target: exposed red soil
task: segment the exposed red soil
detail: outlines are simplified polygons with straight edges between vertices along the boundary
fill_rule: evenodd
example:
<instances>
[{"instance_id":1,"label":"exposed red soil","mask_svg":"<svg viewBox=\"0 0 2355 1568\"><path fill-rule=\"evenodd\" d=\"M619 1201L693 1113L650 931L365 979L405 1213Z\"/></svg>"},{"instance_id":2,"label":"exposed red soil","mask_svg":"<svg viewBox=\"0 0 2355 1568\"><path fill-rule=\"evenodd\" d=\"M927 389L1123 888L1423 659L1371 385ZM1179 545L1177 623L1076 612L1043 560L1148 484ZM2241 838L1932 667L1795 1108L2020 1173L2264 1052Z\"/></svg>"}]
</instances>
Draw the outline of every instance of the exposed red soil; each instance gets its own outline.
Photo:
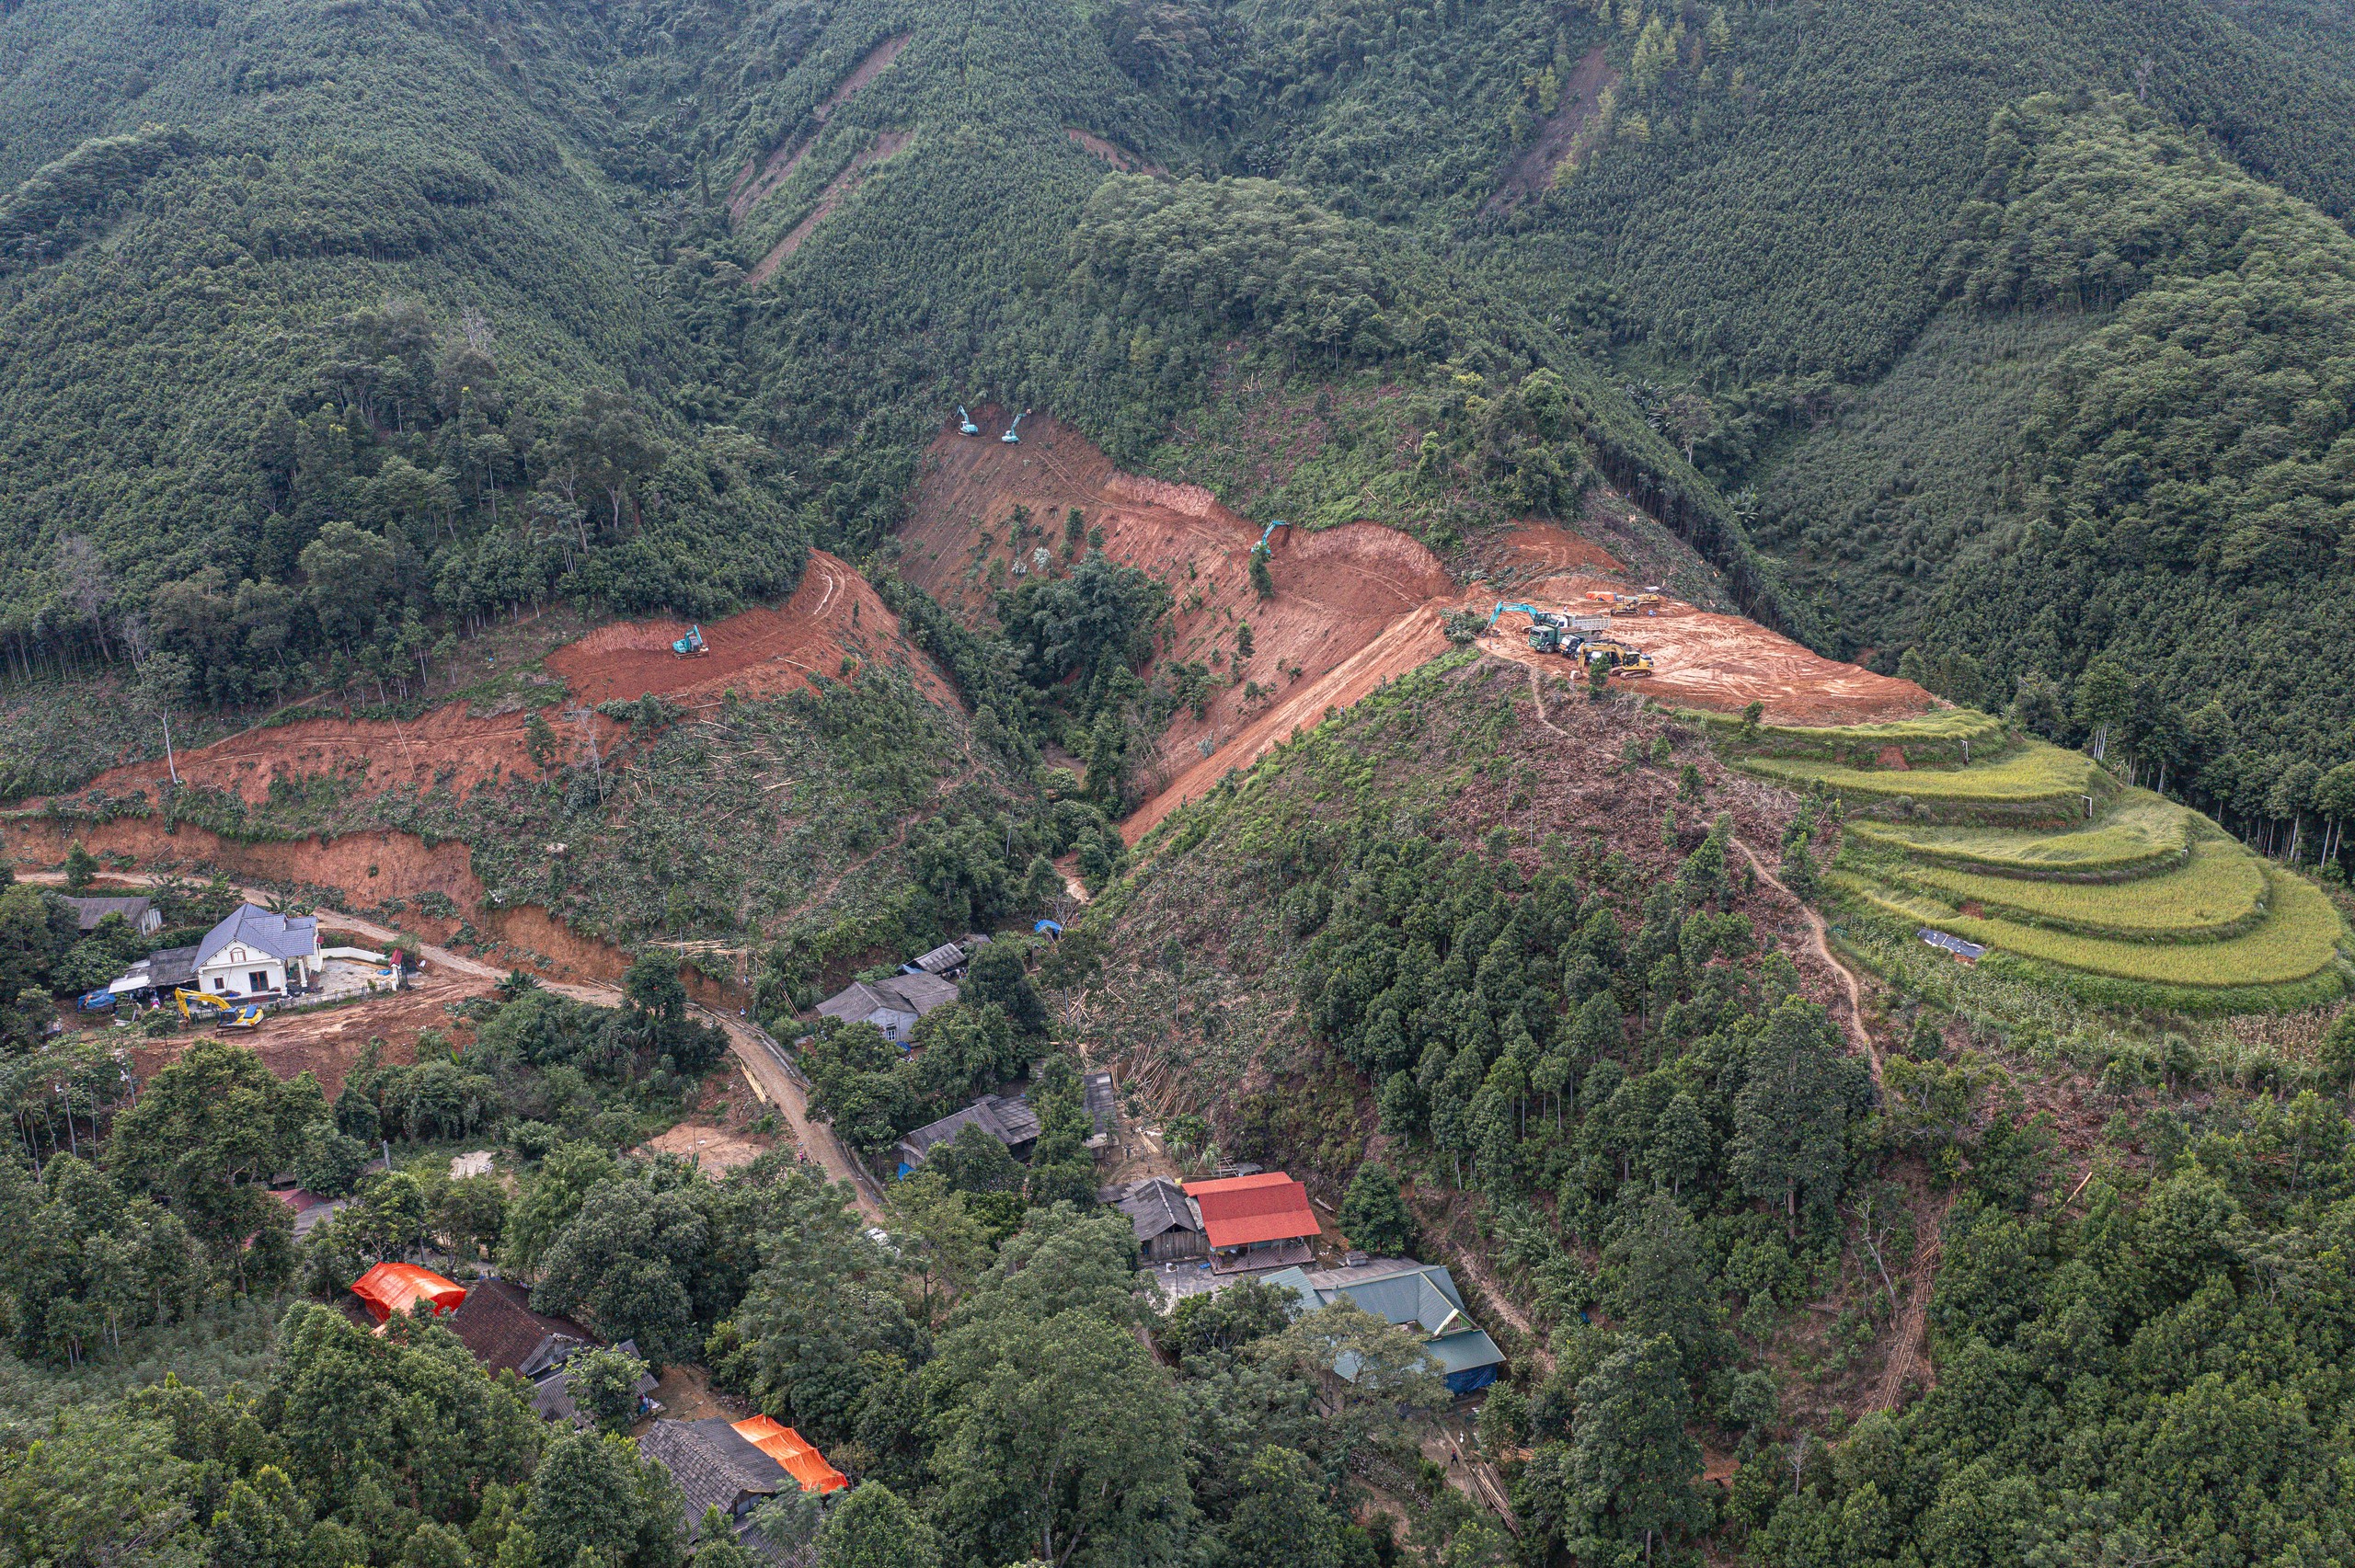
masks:
<instances>
[{"instance_id":1,"label":"exposed red soil","mask_svg":"<svg viewBox=\"0 0 2355 1568\"><path fill-rule=\"evenodd\" d=\"M1599 127L1595 122L1603 92L1618 83L1620 75L1608 65L1605 47L1597 46L1582 58L1567 81L1561 84L1558 109L1539 126L1535 138L1511 165L1502 185L1488 204L1489 212L1499 211L1543 192L1553 184L1558 168L1565 161L1574 163L1592 147Z\"/></svg>"},{"instance_id":2,"label":"exposed red soil","mask_svg":"<svg viewBox=\"0 0 2355 1568\"><path fill-rule=\"evenodd\" d=\"M1373 523L1356 523L1311 534L1281 530L1270 544L1275 595L1263 602L1248 584L1248 558L1263 530L1224 508L1204 489L1121 474L1094 444L1053 418L1031 415L1018 446L945 429L927 456L902 539L902 568L910 580L972 619L981 616L994 589L1017 582L1013 567L1031 567L1044 546L1050 572L1063 573L1063 519L1075 506L1110 559L1144 569L1169 586L1176 600L1147 676L1172 661L1201 662L1224 681L1199 717L1183 710L1161 739L1155 797L1123 827L1132 841L1178 805L1208 790L1228 769L1245 765L1331 708L1347 706L1380 683L1424 662L1446 647L1434 603L1453 601L1455 590L1435 557L1412 537ZM1023 542L1020 560L1012 559L1010 517L1019 503L1045 532ZM1236 627L1252 627L1254 652L1236 666ZM1003 410L976 416L994 433L1005 422Z\"/></svg>"},{"instance_id":3,"label":"exposed red soil","mask_svg":"<svg viewBox=\"0 0 2355 1568\"><path fill-rule=\"evenodd\" d=\"M416 1036L428 1026L451 1034L454 1028L446 1006L492 990L494 982L485 978L431 966L418 976L411 990L309 1012L271 1013L258 1031L228 1036L249 1046L281 1080L289 1080L306 1070L313 1072L330 1102L339 1092L346 1075L360 1062L372 1037L384 1041L383 1061L403 1066L414 1062ZM132 1051L135 1070L143 1082L211 1032L189 1032L147 1043Z\"/></svg>"},{"instance_id":4,"label":"exposed red soil","mask_svg":"<svg viewBox=\"0 0 2355 1568\"><path fill-rule=\"evenodd\" d=\"M808 136L774 149L755 179L753 161L749 160L731 184L728 207L731 226L741 222L754 205L786 182L800 165L816 140L816 130ZM860 61L810 116L821 131L833 110L858 92L891 63L911 40L913 34L902 34L883 41Z\"/></svg>"},{"instance_id":5,"label":"exposed red soil","mask_svg":"<svg viewBox=\"0 0 2355 1568\"><path fill-rule=\"evenodd\" d=\"M672 1154L695 1161L706 1173L715 1174L752 1163L765 1151L762 1144L706 1122L692 1120L682 1122L646 1142L642 1149L649 1152Z\"/></svg>"},{"instance_id":6,"label":"exposed red soil","mask_svg":"<svg viewBox=\"0 0 2355 1568\"><path fill-rule=\"evenodd\" d=\"M182 823L175 832L155 818L123 818L101 823L54 821L32 815L0 818L0 851L21 866L54 865L63 860L74 841L81 841L96 854L128 854L146 872L205 865L258 880L336 888L349 894L349 905L364 910L392 898L412 900L421 894L436 894L467 910L481 905L484 889L470 869L470 852L453 841L428 847L413 834L359 832L323 844L315 839L252 842L225 840L201 827Z\"/></svg>"},{"instance_id":7,"label":"exposed red soil","mask_svg":"<svg viewBox=\"0 0 2355 1568\"><path fill-rule=\"evenodd\" d=\"M891 131L879 133L873 143L855 155L844 170L830 182L815 208L781 238L744 279L745 288L757 288L770 279L865 177L867 169L898 155L913 140L913 132Z\"/></svg>"},{"instance_id":8,"label":"exposed red soil","mask_svg":"<svg viewBox=\"0 0 2355 1568\"><path fill-rule=\"evenodd\" d=\"M746 697L775 695L806 685L813 676L839 677L845 660L883 659L905 670L933 701L953 706L955 692L928 659L900 640L898 619L855 570L831 554L812 552L802 582L785 606L752 610L704 627L710 656L683 660L670 647L688 629L685 622L649 621L610 624L546 657L545 667L565 685L549 685L549 703L569 695L583 705L657 692L690 707L716 705L726 689ZM272 779L341 775L370 794L441 783L461 794L501 773L535 769L526 748L528 714L521 711L478 716L454 703L409 721L311 720L247 731L178 755L179 773L186 784L234 792L250 803L265 800ZM141 789L158 799L169 775L162 761L111 769L87 785L119 795ZM581 745L579 727L553 719L559 742L569 752ZM618 727L598 717L591 721L603 744ZM296 875L255 866L256 875Z\"/></svg>"},{"instance_id":9,"label":"exposed red soil","mask_svg":"<svg viewBox=\"0 0 2355 1568\"><path fill-rule=\"evenodd\" d=\"M1558 572L1578 570L1622 574L1626 568L1600 544L1560 525L1532 521L1517 524L1503 538L1511 559L1525 569Z\"/></svg>"},{"instance_id":10,"label":"exposed red soil","mask_svg":"<svg viewBox=\"0 0 2355 1568\"><path fill-rule=\"evenodd\" d=\"M1123 474L1084 436L1048 415L1030 415L1018 445L1001 442L1005 410L976 411L988 435L966 439L946 425L926 457L902 540L904 575L970 621L983 617L994 591L1020 582L1015 567L1065 573L1063 518L1075 506L1110 559L1146 570L1169 587L1176 600L1147 676L1174 660L1203 662L1223 681L1199 718L1183 709L1161 739L1148 800L1122 825L1130 841L1292 735L1446 650L1444 610L1489 611L1497 595L1459 590L1427 548L1401 532L1366 521L1311 533L1280 531L1270 542L1275 596L1262 602L1247 583L1248 558L1262 532L1200 488ZM1921 687L1828 660L1752 622L1670 601L1655 614L1623 619L1622 635L1655 655L1659 674L1614 681L1673 703L1730 713L1762 700L1773 723L1855 723L1922 712L1936 704ZM1625 591L1629 584L1591 575L1621 568L1607 551L1566 528L1531 522L1507 535L1515 557L1557 573L1512 591L1516 600L1593 610L1588 591ZM1511 617L1482 644L1488 651L1557 673L1572 668L1557 657L1528 652L1522 618ZM1250 624L1253 655L1236 663L1236 627ZM1016 506L1028 508L1032 532L1013 545Z\"/></svg>"},{"instance_id":11,"label":"exposed red soil","mask_svg":"<svg viewBox=\"0 0 2355 1568\"><path fill-rule=\"evenodd\" d=\"M900 622L856 570L831 554L813 550L801 582L785 606L756 608L703 627L710 655L684 659L672 653L672 643L687 633L687 622L665 620L621 623L604 626L546 658L546 668L564 680L576 700L588 705L654 692L692 706L715 704L729 688L744 697L777 695L807 685L812 677L839 678L845 656L858 662L879 658L902 665L934 701L954 704L953 691L930 662L899 641Z\"/></svg>"},{"instance_id":12,"label":"exposed red soil","mask_svg":"<svg viewBox=\"0 0 2355 1568\"><path fill-rule=\"evenodd\" d=\"M1064 133L1074 143L1123 173L1134 172L1155 176L1163 174L1165 170L1106 139L1079 128L1067 127Z\"/></svg>"},{"instance_id":13,"label":"exposed red soil","mask_svg":"<svg viewBox=\"0 0 2355 1568\"><path fill-rule=\"evenodd\" d=\"M1613 635L1655 658L1656 674L1614 680L1672 705L1736 714L1752 701L1762 702L1767 723L1812 726L1871 723L1919 715L1938 706L1936 699L1917 684L1822 658L1792 640L1743 617L1700 611L1671 600L1651 613L1616 618ZM1589 591L1626 591L1626 585L1572 572L1520 589L1526 601L1579 612L1595 607ZM1566 663L1556 656L1530 653L1524 643L1526 619L1508 616L1482 642L1488 651L1557 670Z\"/></svg>"},{"instance_id":14,"label":"exposed red soil","mask_svg":"<svg viewBox=\"0 0 2355 1568\"><path fill-rule=\"evenodd\" d=\"M273 727L249 730L177 756L180 776L187 784L231 791L250 801L265 799L271 778L343 774L364 775L364 787L375 792L407 784L430 788L439 778L462 794L504 769L529 766L523 739L528 715L521 711L476 717L464 704L450 704L410 721L308 719ZM155 798L170 780L166 762L157 759L110 770L86 785L119 795L144 788ZM548 701L560 697L560 690L551 683Z\"/></svg>"}]
</instances>

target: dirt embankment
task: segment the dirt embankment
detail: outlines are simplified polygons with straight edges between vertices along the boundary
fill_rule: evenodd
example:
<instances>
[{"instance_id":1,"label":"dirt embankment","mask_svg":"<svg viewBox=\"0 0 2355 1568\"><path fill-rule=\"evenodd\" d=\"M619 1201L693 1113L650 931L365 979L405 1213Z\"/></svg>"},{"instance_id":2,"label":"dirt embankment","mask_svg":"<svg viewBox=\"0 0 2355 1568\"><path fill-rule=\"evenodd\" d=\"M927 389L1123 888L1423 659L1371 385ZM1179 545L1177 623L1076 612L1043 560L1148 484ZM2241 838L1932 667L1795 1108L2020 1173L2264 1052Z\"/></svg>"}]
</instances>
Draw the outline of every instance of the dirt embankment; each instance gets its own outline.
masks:
<instances>
[{"instance_id":1,"label":"dirt embankment","mask_svg":"<svg viewBox=\"0 0 2355 1568\"><path fill-rule=\"evenodd\" d=\"M1081 435L1051 417L1030 416L1018 446L994 439L1007 417L994 408L977 415L989 434L967 439L948 429L927 454L902 540L902 569L911 580L970 618L981 617L994 590L1017 584L1032 571L1066 572L1065 518L1074 507L1109 559L1146 570L1169 587L1174 600L1149 675L1183 662L1203 666L1217 683L1200 714L1181 709L1157 749L1155 796L1126 826L1131 838L1290 735L1444 649L1434 603L1453 601L1456 591L1437 559L1409 535L1365 522L1312 534L1280 529L1270 544L1274 596L1262 601L1249 584L1249 557L1263 531L1199 488L1125 475ZM1015 507L1027 507L1035 533L1012 541ZM1248 626L1252 649L1242 654L1240 631Z\"/></svg>"},{"instance_id":2,"label":"dirt embankment","mask_svg":"<svg viewBox=\"0 0 2355 1568\"><path fill-rule=\"evenodd\" d=\"M728 207L731 226L740 223L756 204L792 177L833 111L876 78L904 49L913 35L902 34L887 40L869 52L810 114L815 127L808 136L789 140L775 148L755 174L755 163L748 159L730 187Z\"/></svg>"},{"instance_id":3,"label":"dirt embankment","mask_svg":"<svg viewBox=\"0 0 2355 1568\"><path fill-rule=\"evenodd\" d=\"M852 191L866 179L868 169L897 155L912 142L913 133L902 131L881 132L871 145L856 154L846 166L828 185L815 207L777 242L745 277L743 287L755 289L767 281Z\"/></svg>"},{"instance_id":4,"label":"dirt embankment","mask_svg":"<svg viewBox=\"0 0 2355 1568\"><path fill-rule=\"evenodd\" d=\"M1743 617L1701 611L1670 600L1650 613L1614 618L1611 635L1653 656L1658 670L1637 688L1668 704L1736 714L1754 700L1763 704L1765 723L1809 726L1871 723L1916 715L1937 706L1937 700L1918 684L1823 658L1792 640ZM1573 571L1527 585L1520 590L1528 602L1580 612L1603 612L1604 603L1589 598L1592 592L1626 592L1626 583ZM1481 641L1486 651L1558 671L1568 661L1527 650L1527 617L1508 614Z\"/></svg>"},{"instance_id":5,"label":"dirt embankment","mask_svg":"<svg viewBox=\"0 0 2355 1568\"><path fill-rule=\"evenodd\" d=\"M977 410L984 435L968 439L948 425L928 452L902 539L904 575L971 622L985 616L992 595L1036 572L1067 572L1066 517L1074 508L1110 560L1143 568L1168 586L1175 600L1148 675L1184 662L1203 665L1215 683L1200 714L1181 709L1157 748L1149 799L1123 826L1130 841L1295 733L1446 650L1443 612L1461 608L1487 616L1500 595L1488 589L1459 589L1430 551L1407 534L1368 521L1312 533L1279 529L1270 543L1274 596L1262 601L1248 583L1248 560L1264 527L1239 517L1200 488L1124 474L1080 433L1048 415L1031 414L1017 445L1000 441L1005 410ZM1774 723L1860 722L1923 712L1934 702L1920 687L1825 659L1752 622L1670 601L1658 613L1618 623L1626 639L1654 654L1660 673L1625 684L1672 703L1734 713L1758 699ZM1511 589L1511 599L1566 609L1594 609L1589 590L1629 590L1611 553L1567 527L1532 521L1506 535L1505 550L1521 567L1552 574ZM1526 650L1524 617L1508 616L1482 644L1489 651L1560 673L1567 662ZM1016 508L1027 509L1026 533L1015 540ZM1252 651L1242 655L1240 628L1249 626Z\"/></svg>"},{"instance_id":6,"label":"dirt embankment","mask_svg":"<svg viewBox=\"0 0 2355 1568\"><path fill-rule=\"evenodd\" d=\"M1560 84L1558 109L1539 125L1534 140L1512 161L1499 189L1487 205L1489 212L1502 211L1542 193L1555 182L1560 166L1580 160L1598 141L1602 127L1598 117L1602 95L1620 80L1607 63L1605 47L1597 46L1580 61L1568 80Z\"/></svg>"},{"instance_id":7,"label":"dirt embankment","mask_svg":"<svg viewBox=\"0 0 2355 1568\"><path fill-rule=\"evenodd\" d=\"M948 705L956 702L953 689L926 658L902 640L898 619L855 568L826 552L813 550L800 585L784 606L753 609L702 627L710 655L683 659L672 652L672 643L688 632L688 623L670 620L619 623L601 628L547 658L546 668L563 680L575 700L588 705L654 692L690 706L713 705L730 688L742 697L777 695L808 685L813 677L840 678L846 658L856 664L877 658L904 669L931 699Z\"/></svg>"},{"instance_id":8,"label":"dirt embankment","mask_svg":"<svg viewBox=\"0 0 2355 1568\"><path fill-rule=\"evenodd\" d=\"M868 660L880 659L906 670L929 698L947 706L958 702L953 689L928 658L901 638L899 621L861 576L835 556L813 551L801 583L785 606L754 609L703 627L711 655L681 659L670 647L689 629L687 622L641 621L609 624L546 657L546 703L585 706L653 692L690 707L715 706L728 689L746 697L778 695ZM521 709L481 716L456 703L408 721L314 719L245 732L177 756L180 778L188 784L232 792L252 803L266 799L272 782L331 775L370 795L441 784L461 794L505 773L537 770L527 747L531 714ZM166 763L157 760L110 770L86 786L120 796L142 789L157 800L170 782ZM545 714L568 756L585 745L580 723ZM619 726L596 715L588 720L601 745L610 743ZM257 865L255 875L294 875Z\"/></svg>"}]
</instances>

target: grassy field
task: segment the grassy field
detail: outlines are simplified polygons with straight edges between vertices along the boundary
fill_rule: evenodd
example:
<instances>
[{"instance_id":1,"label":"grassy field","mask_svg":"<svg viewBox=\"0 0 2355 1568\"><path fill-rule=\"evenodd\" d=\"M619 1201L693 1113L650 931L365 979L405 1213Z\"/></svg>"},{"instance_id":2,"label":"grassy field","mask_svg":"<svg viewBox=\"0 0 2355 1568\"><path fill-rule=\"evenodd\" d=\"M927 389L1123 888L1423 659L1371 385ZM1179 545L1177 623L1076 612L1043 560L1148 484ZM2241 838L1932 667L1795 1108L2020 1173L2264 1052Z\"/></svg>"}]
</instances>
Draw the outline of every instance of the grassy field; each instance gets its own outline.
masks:
<instances>
[{"instance_id":1,"label":"grassy field","mask_svg":"<svg viewBox=\"0 0 2355 1568\"><path fill-rule=\"evenodd\" d=\"M2194 814L2146 790L2129 790L2099 822L2078 830L2056 832L2033 832L2001 829L1922 826L1858 819L1849 831L1870 845L1900 851L1913 859L2003 876L2099 882L2114 881L2182 864L2194 833Z\"/></svg>"},{"instance_id":2,"label":"grassy field","mask_svg":"<svg viewBox=\"0 0 2355 1568\"><path fill-rule=\"evenodd\" d=\"M1978 873L1945 866L1908 865L1892 873L1892 878L1939 898L1978 905L1986 914L2089 935L2135 941L2215 942L2253 929L2264 914L2267 886L2264 866L2237 842L2222 838L2200 842L2181 867L2122 883L2042 881Z\"/></svg>"},{"instance_id":3,"label":"grassy field","mask_svg":"<svg viewBox=\"0 0 2355 1568\"><path fill-rule=\"evenodd\" d=\"M2210 943L2132 942L2073 933L2004 919L1961 917L1952 905L1923 895L1908 894L1853 875L1833 873L1833 882L1883 913L1931 926L2018 956L2111 979L2195 990L2284 985L2315 978L2332 967L2347 930L2337 910L2318 888L2298 877L2266 866L2269 889L2267 916L2245 934Z\"/></svg>"},{"instance_id":4,"label":"grassy field","mask_svg":"<svg viewBox=\"0 0 2355 1568\"><path fill-rule=\"evenodd\" d=\"M1832 727L1763 726L1751 735L1741 735L1739 718L1703 711L1679 711L1679 718L1708 727L1721 744L1748 756L1809 759L1869 766L1888 746L1900 747L1913 764L1962 763L1974 752L1982 761L1999 754L2009 742L2002 720L1974 708L1949 708L1884 723Z\"/></svg>"},{"instance_id":5,"label":"grassy field","mask_svg":"<svg viewBox=\"0 0 2355 1568\"><path fill-rule=\"evenodd\" d=\"M1855 803L1871 807L1905 801L1935 819L2058 821L2082 818L2085 795L2104 801L2115 793L2116 784L2090 758L2039 741L2032 741L1998 761L1957 768L1865 769L1818 761L1764 757L1740 758L1736 764L1746 771L1795 786L1819 782Z\"/></svg>"}]
</instances>

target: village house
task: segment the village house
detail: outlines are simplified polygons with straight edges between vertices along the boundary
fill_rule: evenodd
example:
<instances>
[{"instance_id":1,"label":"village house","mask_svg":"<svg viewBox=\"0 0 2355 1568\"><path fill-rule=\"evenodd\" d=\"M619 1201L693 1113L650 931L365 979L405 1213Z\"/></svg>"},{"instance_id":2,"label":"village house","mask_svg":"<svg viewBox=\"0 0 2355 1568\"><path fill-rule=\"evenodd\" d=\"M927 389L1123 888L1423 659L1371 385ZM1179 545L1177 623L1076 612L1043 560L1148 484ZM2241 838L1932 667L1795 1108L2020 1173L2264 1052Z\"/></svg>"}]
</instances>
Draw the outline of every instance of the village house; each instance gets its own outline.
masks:
<instances>
[{"instance_id":1,"label":"village house","mask_svg":"<svg viewBox=\"0 0 2355 1568\"><path fill-rule=\"evenodd\" d=\"M1468 1317L1463 1299L1445 1267L1402 1260L1321 1272L1291 1267L1266 1276L1268 1287L1292 1290L1304 1310L1315 1310L1343 1299L1415 1335L1438 1362L1448 1391L1462 1396L1493 1384L1505 1357L1493 1340ZM1354 1354L1343 1352L1332 1368L1344 1381L1354 1381L1359 1363Z\"/></svg>"},{"instance_id":2,"label":"village house","mask_svg":"<svg viewBox=\"0 0 2355 1568\"><path fill-rule=\"evenodd\" d=\"M1105 1199L1130 1219L1142 1258L1149 1264L1200 1259L1209 1252L1200 1214L1179 1184L1165 1177L1149 1177L1103 1194Z\"/></svg>"},{"instance_id":3,"label":"village house","mask_svg":"<svg viewBox=\"0 0 2355 1568\"><path fill-rule=\"evenodd\" d=\"M903 1179L920 1166L934 1149L954 1141L967 1125L976 1126L1002 1142L1017 1160L1026 1158L1042 1129L1035 1110L1024 1099L985 1094L972 1104L907 1134L896 1147L899 1162L898 1175Z\"/></svg>"},{"instance_id":4,"label":"village house","mask_svg":"<svg viewBox=\"0 0 2355 1568\"><path fill-rule=\"evenodd\" d=\"M658 1421L638 1442L639 1454L662 1465L678 1486L689 1539L699 1538L706 1514L714 1508L731 1523L735 1536L758 1553L760 1542L748 1538L751 1516L763 1501L791 1490L825 1494L847 1486L847 1479L796 1432L764 1415L731 1424L725 1417Z\"/></svg>"},{"instance_id":5,"label":"village house","mask_svg":"<svg viewBox=\"0 0 2355 1568\"><path fill-rule=\"evenodd\" d=\"M208 993L247 996L303 987L317 976L320 965L316 917L291 917L244 903L208 932L198 944L194 966L199 989Z\"/></svg>"},{"instance_id":6,"label":"village house","mask_svg":"<svg viewBox=\"0 0 2355 1568\"><path fill-rule=\"evenodd\" d=\"M1303 1185L1281 1173L1264 1172L1182 1185L1200 1217L1215 1273L1228 1273L1311 1262L1321 1230Z\"/></svg>"},{"instance_id":7,"label":"village house","mask_svg":"<svg viewBox=\"0 0 2355 1568\"><path fill-rule=\"evenodd\" d=\"M85 935L91 933L109 915L121 915L134 933L150 937L162 929L162 916L149 898L132 896L82 896L65 895L62 899L75 913L79 933Z\"/></svg>"},{"instance_id":8,"label":"village house","mask_svg":"<svg viewBox=\"0 0 2355 1568\"><path fill-rule=\"evenodd\" d=\"M917 972L869 982L856 981L817 1005L818 1013L847 1024L873 1024L890 1040L905 1046L921 1017L959 999L959 986L935 974Z\"/></svg>"}]
</instances>

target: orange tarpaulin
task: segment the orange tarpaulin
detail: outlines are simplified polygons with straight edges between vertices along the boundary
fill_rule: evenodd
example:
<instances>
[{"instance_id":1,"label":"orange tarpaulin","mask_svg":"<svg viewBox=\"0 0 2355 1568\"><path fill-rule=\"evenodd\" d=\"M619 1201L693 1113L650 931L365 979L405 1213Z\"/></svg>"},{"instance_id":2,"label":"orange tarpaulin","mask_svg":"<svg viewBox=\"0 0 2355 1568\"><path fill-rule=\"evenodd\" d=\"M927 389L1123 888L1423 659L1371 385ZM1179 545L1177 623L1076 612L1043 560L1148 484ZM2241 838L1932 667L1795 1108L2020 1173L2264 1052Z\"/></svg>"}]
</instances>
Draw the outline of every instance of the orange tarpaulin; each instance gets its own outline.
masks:
<instances>
[{"instance_id":1,"label":"orange tarpaulin","mask_svg":"<svg viewBox=\"0 0 2355 1568\"><path fill-rule=\"evenodd\" d=\"M847 1478L833 1467L817 1449L794 1431L764 1414L733 1424L733 1429L781 1465L795 1478L804 1492L829 1493L847 1486Z\"/></svg>"},{"instance_id":2,"label":"orange tarpaulin","mask_svg":"<svg viewBox=\"0 0 2355 1568\"><path fill-rule=\"evenodd\" d=\"M418 1300L430 1300L436 1317L454 1310L465 1299L465 1288L433 1272L409 1264L386 1262L374 1265L355 1283L352 1290L380 1324L396 1313L407 1314Z\"/></svg>"}]
</instances>

